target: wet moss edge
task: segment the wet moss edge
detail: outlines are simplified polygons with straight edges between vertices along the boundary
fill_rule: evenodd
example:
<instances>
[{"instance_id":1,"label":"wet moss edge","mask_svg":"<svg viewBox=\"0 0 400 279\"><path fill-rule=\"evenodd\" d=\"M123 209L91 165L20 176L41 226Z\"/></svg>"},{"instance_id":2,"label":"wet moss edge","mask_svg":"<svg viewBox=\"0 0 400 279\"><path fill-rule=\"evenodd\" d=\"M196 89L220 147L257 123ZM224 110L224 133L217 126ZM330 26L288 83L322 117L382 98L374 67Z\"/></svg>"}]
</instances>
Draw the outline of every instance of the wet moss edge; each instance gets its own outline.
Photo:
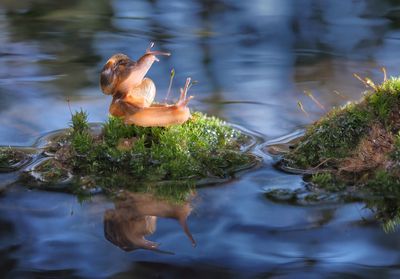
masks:
<instances>
[{"instance_id":1,"label":"wet moss edge","mask_svg":"<svg viewBox=\"0 0 400 279\"><path fill-rule=\"evenodd\" d=\"M155 127L147 128L130 125L125 125L121 119L111 116L102 126L101 131L95 131L88 122L88 115L82 110L72 115L70 129L54 138L51 143L45 146L41 156L37 162L25 170L20 177L20 181L29 186L44 189L72 192L80 195L101 191L110 194L115 194L122 190L128 190L150 192L168 199L177 200L183 200L186 195L190 193L199 181L222 181L228 178L232 178L237 172L255 165L259 159L246 150L240 150L251 140L249 136L230 126L219 119L196 112L189 121L182 125L171 126L167 128ZM6 167L18 160L18 150L2 148L0 152L0 163Z\"/></svg>"},{"instance_id":2,"label":"wet moss edge","mask_svg":"<svg viewBox=\"0 0 400 279\"><path fill-rule=\"evenodd\" d=\"M310 180L324 188L328 181L343 184L366 186L372 188L376 180L383 181L383 174L387 175L386 180L397 183L396 178L400 177L398 165L400 165L400 78L391 78L378 85L373 84L373 90L367 91L362 99L357 102L351 102L340 108L334 108L326 115L309 127L301 138L282 158L281 164L288 169L302 170L313 174Z\"/></svg>"}]
</instances>

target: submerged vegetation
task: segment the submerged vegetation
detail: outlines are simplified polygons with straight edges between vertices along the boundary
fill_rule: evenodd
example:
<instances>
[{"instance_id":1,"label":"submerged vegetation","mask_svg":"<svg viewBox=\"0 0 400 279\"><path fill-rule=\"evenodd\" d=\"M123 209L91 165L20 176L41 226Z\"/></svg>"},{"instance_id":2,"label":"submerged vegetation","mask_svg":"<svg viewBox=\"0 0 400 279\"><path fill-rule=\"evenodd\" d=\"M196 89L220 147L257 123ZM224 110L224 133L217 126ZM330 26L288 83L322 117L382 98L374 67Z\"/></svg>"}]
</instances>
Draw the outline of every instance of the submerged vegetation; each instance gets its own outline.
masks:
<instances>
[{"instance_id":1,"label":"submerged vegetation","mask_svg":"<svg viewBox=\"0 0 400 279\"><path fill-rule=\"evenodd\" d=\"M340 108L334 108L326 115L309 127L303 136L294 143L283 155L278 165L285 170L304 173L304 179L307 183L307 189L311 190L309 196L313 196L317 193L324 195L328 193L341 193L348 197L352 196L362 197L369 207L376 209L378 217L383 221L386 230L393 229L400 219L400 78L393 77L376 86L369 78L362 79L357 76L369 89L358 102L351 102ZM383 205L388 200L397 207ZM272 192L270 196L279 196L279 192ZM291 192L291 195L302 196L298 193Z\"/></svg>"},{"instance_id":2,"label":"submerged vegetation","mask_svg":"<svg viewBox=\"0 0 400 279\"><path fill-rule=\"evenodd\" d=\"M21 178L28 185L47 189L71 191L75 193L89 193L95 191L104 191L108 193L116 193L122 189L129 189L137 191L150 192L159 196L164 196L173 200L183 200L186 194L192 190L194 186L202 181L211 182L232 177L236 172L254 165L257 159L242 147L250 142L250 137L233 128L216 118L206 116L200 113L194 113L191 119L182 125L176 125L168 127L142 127L124 124L123 120L112 116L102 125L101 129L95 129L88 123L87 114L83 111L79 111L72 116L71 127L63 134L55 138L53 142L45 147L41 158L35 165L24 172ZM0 166L10 166L14 160L19 159L15 156L19 151L12 149L4 149L0 154Z\"/></svg>"}]
</instances>

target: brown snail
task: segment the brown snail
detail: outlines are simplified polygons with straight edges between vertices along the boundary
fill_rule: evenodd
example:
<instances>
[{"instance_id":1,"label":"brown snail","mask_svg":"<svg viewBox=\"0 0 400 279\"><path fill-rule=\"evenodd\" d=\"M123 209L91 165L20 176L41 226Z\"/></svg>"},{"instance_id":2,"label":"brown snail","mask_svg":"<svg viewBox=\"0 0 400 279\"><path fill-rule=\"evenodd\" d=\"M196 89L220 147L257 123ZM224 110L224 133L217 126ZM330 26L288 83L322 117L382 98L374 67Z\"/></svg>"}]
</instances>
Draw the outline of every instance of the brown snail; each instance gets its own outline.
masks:
<instances>
[{"instance_id":1,"label":"brown snail","mask_svg":"<svg viewBox=\"0 0 400 279\"><path fill-rule=\"evenodd\" d=\"M104 66L100 75L100 84L103 94L112 95L113 99L109 109L110 114L114 116L123 117L126 124L132 124L145 127L154 126L160 126L164 127L176 124L181 124L187 121L191 116L190 111L187 105L192 97L187 97L187 92L190 86L191 79L187 78L185 85L181 92L179 100L174 104L153 104L156 93L156 88L154 82L149 78L145 76L152 65L155 61L159 61L156 55L162 55L169 56L170 53L158 51L152 51L153 43L151 43L145 54L136 61L131 60L126 54L116 54L111 57Z\"/></svg>"}]
</instances>

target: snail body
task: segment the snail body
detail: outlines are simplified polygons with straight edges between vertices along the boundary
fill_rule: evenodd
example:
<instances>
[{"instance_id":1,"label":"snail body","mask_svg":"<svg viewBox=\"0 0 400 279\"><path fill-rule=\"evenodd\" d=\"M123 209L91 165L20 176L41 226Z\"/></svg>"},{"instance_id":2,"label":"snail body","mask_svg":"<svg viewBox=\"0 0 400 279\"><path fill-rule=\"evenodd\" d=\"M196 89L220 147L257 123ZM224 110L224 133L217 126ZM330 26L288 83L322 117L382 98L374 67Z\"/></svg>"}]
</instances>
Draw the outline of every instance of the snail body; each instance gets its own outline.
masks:
<instances>
[{"instance_id":1,"label":"snail body","mask_svg":"<svg viewBox=\"0 0 400 279\"><path fill-rule=\"evenodd\" d=\"M154 62L158 60L157 55L162 55L169 56L169 53L157 51L151 51L152 44L146 51L144 55L135 62L124 54L116 54L111 57L104 66L100 75L100 85L104 94L108 95L112 95L113 99L110 106L109 111L111 115L124 118L125 123L135 125L146 127L157 126L165 127L186 122L191 116L190 111L187 105L191 98L186 96L190 83L190 78L187 79L184 89L181 90L181 96L177 103L173 104L153 104L156 93L156 87L153 81L149 78L145 77Z\"/></svg>"}]
</instances>

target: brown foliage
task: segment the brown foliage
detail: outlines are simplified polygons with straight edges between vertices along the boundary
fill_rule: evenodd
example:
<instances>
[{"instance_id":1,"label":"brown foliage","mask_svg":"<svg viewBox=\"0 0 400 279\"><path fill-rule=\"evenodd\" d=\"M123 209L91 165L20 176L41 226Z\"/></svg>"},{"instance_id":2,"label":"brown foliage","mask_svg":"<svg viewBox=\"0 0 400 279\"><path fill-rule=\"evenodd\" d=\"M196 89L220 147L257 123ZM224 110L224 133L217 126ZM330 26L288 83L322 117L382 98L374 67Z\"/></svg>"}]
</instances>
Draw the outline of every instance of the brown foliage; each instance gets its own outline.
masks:
<instances>
[{"instance_id":1,"label":"brown foliage","mask_svg":"<svg viewBox=\"0 0 400 279\"><path fill-rule=\"evenodd\" d=\"M361 140L354 155L344 160L340 164L339 169L339 173L345 172L350 173L359 173L370 170L380 168L385 168L389 162L387 154L393 150L394 146L394 140L393 136L390 132L386 131L382 125L377 123L372 126L368 136Z\"/></svg>"}]
</instances>

